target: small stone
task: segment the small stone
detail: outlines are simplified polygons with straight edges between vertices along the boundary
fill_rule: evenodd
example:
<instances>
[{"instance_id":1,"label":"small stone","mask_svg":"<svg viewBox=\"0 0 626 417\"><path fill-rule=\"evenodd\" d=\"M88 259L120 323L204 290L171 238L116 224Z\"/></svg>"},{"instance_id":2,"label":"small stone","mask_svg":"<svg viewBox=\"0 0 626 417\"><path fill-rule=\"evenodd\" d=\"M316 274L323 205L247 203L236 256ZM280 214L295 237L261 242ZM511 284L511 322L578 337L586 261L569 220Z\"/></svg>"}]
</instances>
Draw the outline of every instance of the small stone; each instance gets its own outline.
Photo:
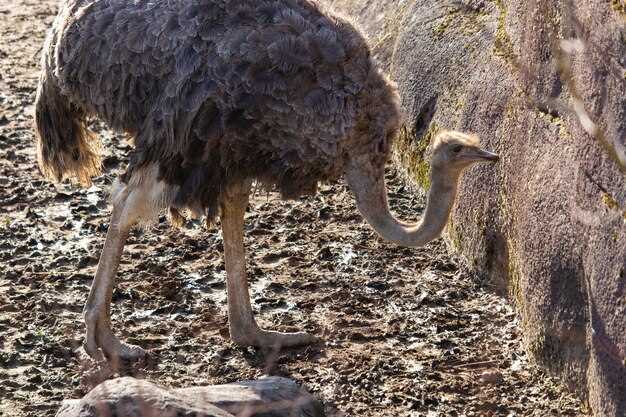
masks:
<instances>
[{"instance_id":1,"label":"small stone","mask_svg":"<svg viewBox=\"0 0 626 417\"><path fill-rule=\"evenodd\" d=\"M489 384L496 384L502 382L503 378L503 376L501 372L497 370L484 370L480 376L480 380L482 383Z\"/></svg>"}]
</instances>

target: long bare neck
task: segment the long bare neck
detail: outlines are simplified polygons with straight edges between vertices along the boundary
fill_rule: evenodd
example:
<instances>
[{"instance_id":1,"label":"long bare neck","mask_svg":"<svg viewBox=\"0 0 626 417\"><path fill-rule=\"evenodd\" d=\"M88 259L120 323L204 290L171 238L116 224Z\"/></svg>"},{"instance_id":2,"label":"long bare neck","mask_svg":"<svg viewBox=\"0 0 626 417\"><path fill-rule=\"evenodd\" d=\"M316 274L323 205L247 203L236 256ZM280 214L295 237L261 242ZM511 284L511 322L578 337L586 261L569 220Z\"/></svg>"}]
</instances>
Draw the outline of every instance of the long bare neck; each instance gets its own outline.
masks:
<instances>
[{"instance_id":1,"label":"long bare neck","mask_svg":"<svg viewBox=\"0 0 626 417\"><path fill-rule=\"evenodd\" d=\"M414 224L410 224L397 220L389 211L384 180L380 179L376 180L361 174L358 169L347 173L346 178L356 197L358 208L366 220L376 231L380 236L389 241L403 246L414 247L421 246L439 237L447 222L456 197L459 177L459 173L433 168L431 172L431 187L429 191L426 209L424 215L420 221Z\"/></svg>"},{"instance_id":2,"label":"long bare neck","mask_svg":"<svg viewBox=\"0 0 626 417\"><path fill-rule=\"evenodd\" d=\"M408 230L404 233L399 234L400 239L399 244L412 247L421 246L439 237L446 225L456 198L458 186L458 176L445 173L433 169L431 176L431 186L428 193L427 202L424 214L418 223L412 226L408 226Z\"/></svg>"}]
</instances>

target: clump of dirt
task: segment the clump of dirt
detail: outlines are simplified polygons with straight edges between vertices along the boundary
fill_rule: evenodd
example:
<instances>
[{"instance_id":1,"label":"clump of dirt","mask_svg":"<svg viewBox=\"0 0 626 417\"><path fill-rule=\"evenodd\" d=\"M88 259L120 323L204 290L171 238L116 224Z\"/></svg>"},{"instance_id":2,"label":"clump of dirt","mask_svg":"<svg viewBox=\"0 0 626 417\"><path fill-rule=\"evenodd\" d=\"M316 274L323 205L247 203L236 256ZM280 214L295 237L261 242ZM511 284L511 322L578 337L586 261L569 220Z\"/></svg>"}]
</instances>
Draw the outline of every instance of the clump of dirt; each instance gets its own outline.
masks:
<instances>
[{"instance_id":1,"label":"clump of dirt","mask_svg":"<svg viewBox=\"0 0 626 417\"><path fill-rule=\"evenodd\" d=\"M238 348L228 340L222 243L219 228L207 230L197 221L175 231L163 218L152 229L133 231L124 255L114 296L113 328L124 339L150 349L150 359L144 367L124 371L169 387L223 383L256 377L268 373L293 378L323 399L328 416L582 416L581 404L562 387L529 363L521 348L516 312L467 272L461 261L448 253L440 240L420 249L403 249L384 243L358 215L352 196L342 184L325 185L315 197L283 203L274 194L254 196L246 223L249 276L256 316L264 327L279 330L307 330L323 337L323 344L280 352ZM66 184L54 186L41 179L35 165L31 123L41 43L56 11L56 0L0 2L0 321L0 416L53 416L63 398L80 396L111 373L101 372L80 354L83 332L82 311L106 231L109 211L107 193L131 146L96 122L92 128L105 139L107 174L98 178L89 190ZM394 210L404 218L418 217L425 201L389 173L390 195Z\"/></svg>"}]
</instances>

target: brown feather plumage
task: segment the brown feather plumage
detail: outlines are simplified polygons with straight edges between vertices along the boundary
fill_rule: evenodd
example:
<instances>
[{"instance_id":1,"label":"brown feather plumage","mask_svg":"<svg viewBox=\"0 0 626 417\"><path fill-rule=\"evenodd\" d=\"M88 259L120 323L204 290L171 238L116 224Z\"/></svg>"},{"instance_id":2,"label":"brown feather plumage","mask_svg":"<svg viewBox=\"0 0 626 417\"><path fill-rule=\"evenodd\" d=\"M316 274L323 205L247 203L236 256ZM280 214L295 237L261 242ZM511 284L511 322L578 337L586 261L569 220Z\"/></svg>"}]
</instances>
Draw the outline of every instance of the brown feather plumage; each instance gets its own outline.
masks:
<instances>
[{"instance_id":1,"label":"brown feather plumage","mask_svg":"<svg viewBox=\"0 0 626 417\"><path fill-rule=\"evenodd\" d=\"M315 191L317 182L340 177L348 154L370 153L381 170L389 150L389 135L399 124L396 88L376 69L365 40L347 20L337 16L311 0L171 0L164 3L144 0L73 0L64 2L46 42L37 106L40 164L44 173L58 180L67 175L77 176L84 181L97 172L97 157L82 123L86 115L97 115L115 129L133 133L136 145L123 180L128 181L142 166L157 164L160 178L178 190L171 207L201 209L211 218L216 215L220 195L230 184L250 178L278 187L286 199Z\"/></svg>"}]
</instances>

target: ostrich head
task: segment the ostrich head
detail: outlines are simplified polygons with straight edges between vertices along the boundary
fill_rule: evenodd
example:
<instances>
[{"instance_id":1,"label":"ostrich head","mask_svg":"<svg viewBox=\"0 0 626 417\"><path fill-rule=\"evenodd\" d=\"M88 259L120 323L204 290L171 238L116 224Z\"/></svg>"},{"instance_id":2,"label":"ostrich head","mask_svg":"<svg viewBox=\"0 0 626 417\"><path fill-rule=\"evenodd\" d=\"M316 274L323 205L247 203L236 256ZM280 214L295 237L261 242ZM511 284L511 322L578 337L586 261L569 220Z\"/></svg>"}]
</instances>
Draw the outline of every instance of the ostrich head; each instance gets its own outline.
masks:
<instances>
[{"instance_id":1,"label":"ostrich head","mask_svg":"<svg viewBox=\"0 0 626 417\"><path fill-rule=\"evenodd\" d=\"M478 137L474 135L470 135L455 131L445 131L437 135L432 146L433 148L431 166L433 170L444 171L449 171L448 176L452 177L452 174L456 172L460 173L463 169L468 167L475 163L482 162L497 162L499 158L497 154L481 149Z\"/></svg>"},{"instance_id":2,"label":"ostrich head","mask_svg":"<svg viewBox=\"0 0 626 417\"><path fill-rule=\"evenodd\" d=\"M430 181L431 185L428 194L428 200L423 218L417 224L409 224L396 220L389 210L384 180L384 165L377 164L375 158L355 157L351 159L351 163L346 172L346 179L356 198L358 208L368 223L385 239L403 246L421 246L438 237L446 224L453 206L462 172L473 164L480 162L494 162L499 159L498 155L480 148L478 137L454 131L444 131L437 135L432 144L432 151Z\"/></svg>"}]
</instances>

